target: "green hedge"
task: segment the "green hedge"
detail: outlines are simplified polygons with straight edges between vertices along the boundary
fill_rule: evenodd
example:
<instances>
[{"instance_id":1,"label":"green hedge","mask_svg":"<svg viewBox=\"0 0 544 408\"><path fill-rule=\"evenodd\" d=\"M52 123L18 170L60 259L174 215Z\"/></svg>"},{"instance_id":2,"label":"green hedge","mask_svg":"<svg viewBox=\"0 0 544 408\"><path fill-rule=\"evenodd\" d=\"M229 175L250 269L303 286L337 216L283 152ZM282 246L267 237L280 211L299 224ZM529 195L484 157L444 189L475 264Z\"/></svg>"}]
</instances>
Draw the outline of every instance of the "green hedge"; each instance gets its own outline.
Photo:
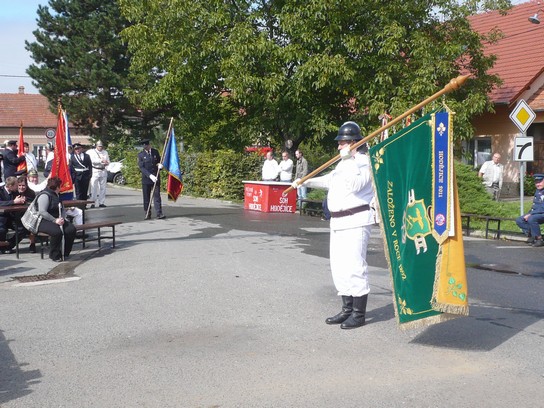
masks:
<instances>
[{"instance_id":1,"label":"green hedge","mask_svg":"<svg viewBox=\"0 0 544 408\"><path fill-rule=\"evenodd\" d=\"M247 154L226 150L191 154L180 154L180 166L183 172L184 194L201 197L237 200L243 200L244 193L242 180L260 180L261 174L261 169L264 158L256 154ZM126 152L123 171L128 185L137 188L141 188L141 174L137 166L137 150ZM161 172L161 191L165 191L167 178L164 172Z\"/></svg>"}]
</instances>

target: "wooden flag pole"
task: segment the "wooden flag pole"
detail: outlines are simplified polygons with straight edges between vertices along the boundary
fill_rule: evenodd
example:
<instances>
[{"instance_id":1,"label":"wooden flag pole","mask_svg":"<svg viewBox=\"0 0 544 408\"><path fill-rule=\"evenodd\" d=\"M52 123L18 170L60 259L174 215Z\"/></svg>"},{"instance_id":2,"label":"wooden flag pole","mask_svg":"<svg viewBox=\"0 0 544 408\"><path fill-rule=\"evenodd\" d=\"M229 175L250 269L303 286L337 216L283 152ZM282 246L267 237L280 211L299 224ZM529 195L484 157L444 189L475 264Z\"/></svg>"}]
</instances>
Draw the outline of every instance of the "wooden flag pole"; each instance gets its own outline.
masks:
<instances>
[{"instance_id":1,"label":"wooden flag pole","mask_svg":"<svg viewBox=\"0 0 544 408\"><path fill-rule=\"evenodd\" d=\"M150 197L149 205L148 206L145 219L149 219L151 214L151 206L153 201L154 191L155 191L159 175L160 171L159 167L155 176L157 179L157 181L154 182ZM163 148L161 156L161 164L164 157L165 150L169 140L173 122L173 117L172 117L168 128L167 135Z\"/></svg>"},{"instance_id":2,"label":"wooden flag pole","mask_svg":"<svg viewBox=\"0 0 544 408\"><path fill-rule=\"evenodd\" d=\"M431 102L443 95L456 90L460 88L471 75L462 75L451 80L444 88L410 109L399 116L393 119L385 125L381 127L356 143L350 145L350 150L356 149L363 144L399 122L408 116L419 110ZM341 159L340 153L301 179L299 185L318 174L333 164ZM283 195L286 195L293 190L292 186L283 191Z\"/></svg>"}]
</instances>

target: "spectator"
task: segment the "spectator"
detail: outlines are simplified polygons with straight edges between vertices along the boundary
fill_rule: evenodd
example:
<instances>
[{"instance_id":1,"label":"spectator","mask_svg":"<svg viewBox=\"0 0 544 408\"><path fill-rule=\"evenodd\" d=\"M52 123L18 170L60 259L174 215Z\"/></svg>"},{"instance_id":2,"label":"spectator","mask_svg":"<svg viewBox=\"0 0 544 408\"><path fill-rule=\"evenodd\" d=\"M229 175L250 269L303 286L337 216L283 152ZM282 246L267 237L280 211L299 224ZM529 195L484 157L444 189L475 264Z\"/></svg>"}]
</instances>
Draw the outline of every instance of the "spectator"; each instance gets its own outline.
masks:
<instances>
[{"instance_id":1,"label":"spectator","mask_svg":"<svg viewBox=\"0 0 544 408\"><path fill-rule=\"evenodd\" d=\"M308 165L307 161L303 156L303 152L299 149L295 151L296 158L295 179L301 179L308 174ZM307 199L307 187L304 185L300 185L297 189L298 206L301 207L301 200Z\"/></svg>"},{"instance_id":2,"label":"spectator","mask_svg":"<svg viewBox=\"0 0 544 408\"><path fill-rule=\"evenodd\" d=\"M266 153L266 159L262 167L262 181L274 181L277 179L280 169L278 162L274 159L273 152L270 151Z\"/></svg>"},{"instance_id":3,"label":"spectator","mask_svg":"<svg viewBox=\"0 0 544 408\"><path fill-rule=\"evenodd\" d=\"M56 176L48 180L46 189L38 195L37 202L38 209L42 218L38 226L38 232L47 233L50 237L50 250L49 255L50 259L56 262L61 262L70 255L76 234L76 228L70 222L66 220L66 213L59 196L62 180ZM61 246L64 240L64 248Z\"/></svg>"},{"instance_id":4,"label":"spectator","mask_svg":"<svg viewBox=\"0 0 544 408\"><path fill-rule=\"evenodd\" d=\"M289 153L287 151L283 151L285 152L282 152L282 159L279 164L280 171L279 175L281 183L282 182L289 182L289 184L292 180L293 162L289 157Z\"/></svg>"},{"instance_id":5,"label":"spectator","mask_svg":"<svg viewBox=\"0 0 544 408\"><path fill-rule=\"evenodd\" d=\"M26 200L26 203L30 203L35 199L36 194L33 190L29 188L28 183L27 176L22 175L17 178L18 191L19 195L24 196ZM30 232L28 236L30 243L29 248L29 252L34 253L36 252L35 240L36 236ZM20 221L22 214L14 214L14 216L17 220L17 222L22 224ZM33 172L37 174L36 170L30 170Z\"/></svg>"},{"instance_id":6,"label":"spectator","mask_svg":"<svg viewBox=\"0 0 544 408\"><path fill-rule=\"evenodd\" d=\"M51 171L54 158L54 147L52 143L48 142L46 146L46 156L44 168L44 172L43 174L45 178L49 177Z\"/></svg>"},{"instance_id":7,"label":"spectator","mask_svg":"<svg viewBox=\"0 0 544 408\"><path fill-rule=\"evenodd\" d=\"M534 178L536 190L534 196L532 207L528 213L517 218L516 223L520 228L528 237L527 243L535 247L542 247L544 244L540 228L540 224L544 223L544 174L534 174Z\"/></svg>"},{"instance_id":8,"label":"spectator","mask_svg":"<svg viewBox=\"0 0 544 408\"><path fill-rule=\"evenodd\" d=\"M479 172L479 177L483 179L483 183L486 188L487 192L492 196L493 200L498 201L500 197L500 192L502 188L503 178L503 166L500 162L501 155L498 153L494 153L491 160L485 162L482 166Z\"/></svg>"},{"instance_id":9,"label":"spectator","mask_svg":"<svg viewBox=\"0 0 544 408\"><path fill-rule=\"evenodd\" d=\"M19 240L25 237L27 232L20 222L20 217L18 220L13 214L7 213L0 213L0 241L8 241L9 245L8 249L2 249L1 253L14 253L13 249L17 244L15 235L8 240L7 239L7 234L9 229L17 229ZM26 198L18 193L18 189L17 178L13 176L6 178L5 185L0 188L0 206L8 206L25 204Z\"/></svg>"},{"instance_id":10,"label":"spectator","mask_svg":"<svg viewBox=\"0 0 544 408\"><path fill-rule=\"evenodd\" d=\"M91 149L88 153L91 159L92 165L92 175L90 183L91 185L91 200L95 202L90 208L94 208L95 204L101 207L106 207L105 203L107 179L107 172L106 167L110 162L108 153L104 148L102 141L96 141L95 149Z\"/></svg>"}]
</instances>

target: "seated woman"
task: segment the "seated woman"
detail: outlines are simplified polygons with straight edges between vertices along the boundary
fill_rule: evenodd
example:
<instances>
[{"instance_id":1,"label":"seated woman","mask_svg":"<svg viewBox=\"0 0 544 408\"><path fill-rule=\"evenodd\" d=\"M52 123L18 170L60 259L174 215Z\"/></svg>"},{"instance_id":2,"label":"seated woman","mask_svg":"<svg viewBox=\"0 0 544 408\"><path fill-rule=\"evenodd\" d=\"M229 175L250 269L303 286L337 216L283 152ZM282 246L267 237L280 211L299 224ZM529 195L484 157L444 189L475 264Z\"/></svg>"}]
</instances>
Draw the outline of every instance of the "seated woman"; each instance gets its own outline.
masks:
<instances>
[{"instance_id":1,"label":"seated woman","mask_svg":"<svg viewBox=\"0 0 544 408\"><path fill-rule=\"evenodd\" d=\"M37 231L50 235L50 249L49 258L56 262L60 262L70 254L76 234L76 228L69 222L65 220L66 212L59 198L60 188L62 183L61 179L57 177L53 177L48 180L46 188L39 194L37 203L39 212L42 218ZM62 248L63 234L64 236L64 255L62 252Z\"/></svg>"},{"instance_id":2,"label":"seated woman","mask_svg":"<svg viewBox=\"0 0 544 408\"><path fill-rule=\"evenodd\" d=\"M31 203L36 196L35 192L28 187L27 181L27 177L23 175L17 177L18 191L18 195L26 197L26 203ZM30 233L28 236L30 244L29 247L29 252L34 253L36 252L35 238L36 238L34 234ZM18 221L20 224L20 216Z\"/></svg>"}]
</instances>

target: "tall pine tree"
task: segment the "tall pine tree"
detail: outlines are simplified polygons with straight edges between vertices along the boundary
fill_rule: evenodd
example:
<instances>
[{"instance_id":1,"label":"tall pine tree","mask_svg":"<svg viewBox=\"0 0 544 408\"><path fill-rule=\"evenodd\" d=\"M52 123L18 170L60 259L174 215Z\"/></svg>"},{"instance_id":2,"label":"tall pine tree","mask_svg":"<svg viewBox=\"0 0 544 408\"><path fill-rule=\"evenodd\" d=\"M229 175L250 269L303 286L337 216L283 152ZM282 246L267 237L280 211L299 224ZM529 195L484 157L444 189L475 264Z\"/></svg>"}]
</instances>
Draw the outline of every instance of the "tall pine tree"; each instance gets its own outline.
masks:
<instances>
[{"instance_id":1,"label":"tall pine tree","mask_svg":"<svg viewBox=\"0 0 544 408\"><path fill-rule=\"evenodd\" d=\"M128 77L130 60L126 47L119 37L119 32L127 26L127 21L121 16L115 0L49 0L49 6L38 6L38 29L33 32L36 42L26 42L26 48L30 53L35 63L26 70L42 94L47 97L53 109L57 106L57 100L61 99L70 116L70 120L93 138L105 141L136 141L142 133L146 134L155 124L156 112L145 112L135 107L127 98L126 91L130 84Z\"/></svg>"}]
</instances>

